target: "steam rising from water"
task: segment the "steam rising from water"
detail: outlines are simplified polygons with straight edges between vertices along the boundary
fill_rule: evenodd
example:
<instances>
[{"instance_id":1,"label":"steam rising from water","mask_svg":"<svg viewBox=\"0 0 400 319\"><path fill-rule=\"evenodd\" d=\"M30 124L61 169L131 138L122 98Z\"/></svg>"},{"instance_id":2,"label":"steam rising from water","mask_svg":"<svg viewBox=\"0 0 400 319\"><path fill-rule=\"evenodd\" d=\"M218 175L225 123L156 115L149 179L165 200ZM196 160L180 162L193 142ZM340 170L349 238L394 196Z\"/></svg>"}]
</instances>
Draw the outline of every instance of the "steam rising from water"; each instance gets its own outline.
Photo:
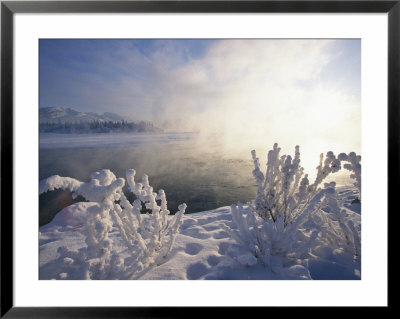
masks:
<instances>
[{"instance_id":1,"label":"steam rising from water","mask_svg":"<svg viewBox=\"0 0 400 319\"><path fill-rule=\"evenodd\" d=\"M148 120L170 132L198 132L198 138L191 144L197 154L216 154L223 157L250 160L250 150L256 149L262 164L266 161L268 151L276 141L280 144L283 154L293 154L295 145L300 145L302 164L310 175L314 174L321 152L361 152L360 40L309 40L238 39L234 40L40 40L40 106L69 106L84 111L111 111L135 120ZM171 149L165 154L156 154L159 158L164 156L167 164L174 156ZM148 154L145 161L151 161L155 154Z\"/></svg>"}]
</instances>

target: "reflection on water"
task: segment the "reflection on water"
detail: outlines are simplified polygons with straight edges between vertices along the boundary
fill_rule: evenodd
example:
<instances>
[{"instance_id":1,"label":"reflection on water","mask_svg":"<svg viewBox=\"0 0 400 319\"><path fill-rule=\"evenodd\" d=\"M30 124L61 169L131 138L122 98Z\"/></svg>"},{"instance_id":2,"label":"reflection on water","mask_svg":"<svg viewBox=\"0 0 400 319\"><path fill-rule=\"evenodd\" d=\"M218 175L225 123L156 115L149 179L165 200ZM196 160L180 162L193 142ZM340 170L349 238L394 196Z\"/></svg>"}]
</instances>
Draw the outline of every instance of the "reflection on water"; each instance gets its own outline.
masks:
<instances>
[{"instance_id":1,"label":"reflection on water","mask_svg":"<svg viewBox=\"0 0 400 319\"><path fill-rule=\"evenodd\" d=\"M190 143L161 145L157 144L126 147L72 148L40 149L39 156L39 180L53 175L68 176L84 181L89 181L91 173L105 168L109 169L118 177L124 177L126 169L133 168L137 171L136 180L140 181L142 174L148 174L150 183L156 191L161 188L166 191L168 206L172 214L176 211L179 204L184 202L188 205L186 213L198 212L232 204L238 201L245 202L255 198L256 188L252 174L253 165L250 156L248 160L227 157L223 153L195 151ZM41 225L49 222L60 209L73 203L71 193L59 191L40 195L39 199L40 203L39 212Z\"/></svg>"}]
</instances>

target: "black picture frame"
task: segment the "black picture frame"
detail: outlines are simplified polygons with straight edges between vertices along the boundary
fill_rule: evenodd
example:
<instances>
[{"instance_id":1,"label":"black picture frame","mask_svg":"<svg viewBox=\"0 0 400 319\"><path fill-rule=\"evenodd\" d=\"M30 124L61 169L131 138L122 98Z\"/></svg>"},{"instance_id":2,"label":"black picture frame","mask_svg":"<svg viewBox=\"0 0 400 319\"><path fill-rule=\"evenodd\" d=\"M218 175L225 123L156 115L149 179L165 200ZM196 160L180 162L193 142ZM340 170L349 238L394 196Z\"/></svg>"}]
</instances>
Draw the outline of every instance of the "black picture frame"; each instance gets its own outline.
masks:
<instances>
[{"instance_id":1,"label":"black picture frame","mask_svg":"<svg viewBox=\"0 0 400 319\"><path fill-rule=\"evenodd\" d=\"M13 17L15 13L111 13L126 12L199 13L246 12L291 13L296 12L319 13L388 13L388 159L388 197L389 211L398 211L396 185L399 181L399 156L400 130L398 126L400 103L400 1L341 1L1 1L1 282L1 317L10 318L128 318L136 317L145 318L165 317L170 318L186 317L190 314L222 316L227 312L224 308L211 309L207 308L196 309L178 308L135 308L125 307L121 308L95 307L82 308L80 307L54 308L32 307L34 308L15 307L13 300L13 158ZM308 309L292 307L291 310L299 314ZM238 314L247 311L241 307ZM390 297L388 303L390 308Z\"/></svg>"}]
</instances>

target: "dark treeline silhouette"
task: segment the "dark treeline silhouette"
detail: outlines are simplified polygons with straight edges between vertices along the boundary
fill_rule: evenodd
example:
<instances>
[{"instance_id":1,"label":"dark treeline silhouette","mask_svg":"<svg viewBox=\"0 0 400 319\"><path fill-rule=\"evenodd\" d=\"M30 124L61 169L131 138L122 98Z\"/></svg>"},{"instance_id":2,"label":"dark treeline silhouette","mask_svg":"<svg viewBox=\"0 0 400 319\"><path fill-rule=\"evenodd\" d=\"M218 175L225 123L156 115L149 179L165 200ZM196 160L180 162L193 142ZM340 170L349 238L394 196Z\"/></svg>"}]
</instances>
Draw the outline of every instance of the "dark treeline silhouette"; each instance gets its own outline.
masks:
<instances>
[{"instance_id":1,"label":"dark treeline silhouette","mask_svg":"<svg viewBox=\"0 0 400 319\"><path fill-rule=\"evenodd\" d=\"M142 121L138 123L129 122L124 120L122 121L96 121L75 123L69 122L49 123L40 123L39 128L40 132L53 133L99 133L122 132L163 132L163 130L157 127L151 122L146 122Z\"/></svg>"}]
</instances>

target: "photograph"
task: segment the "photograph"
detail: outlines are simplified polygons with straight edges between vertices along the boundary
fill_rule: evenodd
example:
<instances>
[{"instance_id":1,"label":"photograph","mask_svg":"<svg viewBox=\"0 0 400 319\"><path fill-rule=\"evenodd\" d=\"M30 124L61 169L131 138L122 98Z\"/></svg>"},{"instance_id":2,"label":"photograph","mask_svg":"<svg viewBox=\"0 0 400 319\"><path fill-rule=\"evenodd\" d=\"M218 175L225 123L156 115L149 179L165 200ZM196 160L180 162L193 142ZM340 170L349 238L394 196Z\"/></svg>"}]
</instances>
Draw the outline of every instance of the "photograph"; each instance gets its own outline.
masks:
<instances>
[{"instance_id":1,"label":"photograph","mask_svg":"<svg viewBox=\"0 0 400 319\"><path fill-rule=\"evenodd\" d=\"M38 118L39 182L38 205L38 280L361 280L361 216L362 212L361 179L361 38L39 38L38 43Z\"/></svg>"}]
</instances>

